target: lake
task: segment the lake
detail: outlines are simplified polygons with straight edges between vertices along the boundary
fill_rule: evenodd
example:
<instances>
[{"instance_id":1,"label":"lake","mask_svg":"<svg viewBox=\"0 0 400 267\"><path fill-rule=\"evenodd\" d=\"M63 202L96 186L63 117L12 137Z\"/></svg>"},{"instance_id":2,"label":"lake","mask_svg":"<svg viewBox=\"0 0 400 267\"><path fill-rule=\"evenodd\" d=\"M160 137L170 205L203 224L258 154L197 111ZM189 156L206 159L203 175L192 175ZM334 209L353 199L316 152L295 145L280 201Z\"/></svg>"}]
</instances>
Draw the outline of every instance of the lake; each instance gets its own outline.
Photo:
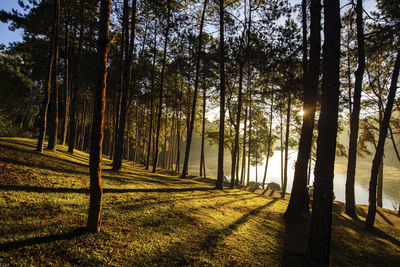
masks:
<instances>
[{"instance_id":1,"label":"lake","mask_svg":"<svg viewBox=\"0 0 400 267\"><path fill-rule=\"evenodd\" d=\"M355 199L357 204L368 204L368 196L369 178L371 167L367 168L370 162L364 162L363 159L358 159L355 188ZM335 164L334 191L336 200L344 202L345 200L345 187L347 163L347 159L337 159ZM266 183L273 182L281 184L281 155L280 151L276 151L269 161ZM288 177L287 192L290 193L292 188L294 173L294 167L297 156L297 150L289 150ZM391 177L390 181L396 181L395 186L400 189L400 170L396 168L384 167L384 185L389 172ZM386 187L384 186L384 190L383 207L390 209L398 208L398 199L393 200L393 195L388 195L385 191ZM265 164L265 160L263 165L258 167L258 181L261 182L264 174ZM250 180L255 182L256 168L252 166L250 169ZM310 184L312 184L314 179L313 170L311 174Z\"/></svg>"}]
</instances>

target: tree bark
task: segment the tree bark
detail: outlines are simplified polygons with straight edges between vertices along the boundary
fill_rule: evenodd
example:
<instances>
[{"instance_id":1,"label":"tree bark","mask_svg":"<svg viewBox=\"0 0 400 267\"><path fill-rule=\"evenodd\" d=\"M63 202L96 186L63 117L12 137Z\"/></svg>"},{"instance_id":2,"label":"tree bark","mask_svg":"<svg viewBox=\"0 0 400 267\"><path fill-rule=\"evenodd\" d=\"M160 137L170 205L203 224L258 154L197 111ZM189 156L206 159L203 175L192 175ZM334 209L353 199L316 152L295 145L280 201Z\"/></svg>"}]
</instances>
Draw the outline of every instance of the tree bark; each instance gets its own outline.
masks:
<instances>
[{"instance_id":1,"label":"tree bark","mask_svg":"<svg viewBox=\"0 0 400 267\"><path fill-rule=\"evenodd\" d=\"M290 125L291 101L291 94L292 93L288 92L288 104L286 120L285 145L285 157L284 172L283 187L282 185L281 198L283 199L285 198L287 183L288 177L287 173L288 169L288 157L289 141Z\"/></svg>"},{"instance_id":2,"label":"tree bark","mask_svg":"<svg viewBox=\"0 0 400 267\"><path fill-rule=\"evenodd\" d=\"M218 169L217 174L216 189L223 190L223 180L224 172L223 168L224 158L224 136L225 130L224 132L225 116L225 56L224 33L224 0L219 0L219 15L220 19L219 24L220 28L219 45L219 54L220 76L220 112L219 135L218 158Z\"/></svg>"},{"instance_id":3,"label":"tree bark","mask_svg":"<svg viewBox=\"0 0 400 267\"><path fill-rule=\"evenodd\" d=\"M232 154L231 181L230 188L234 189L235 179L236 181L235 176L236 160L239 161L239 159L236 159L237 155L237 151L239 150L239 139L240 131L239 133L240 124L240 120L242 105L242 94L243 74L243 64L239 63L239 84L238 101L238 105L236 117L235 131L235 135L234 146Z\"/></svg>"},{"instance_id":4,"label":"tree bark","mask_svg":"<svg viewBox=\"0 0 400 267\"><path fill-rule=\"evenodd\" d=\"M364 34L363 31L363 13L362 0L357 0L356 11L357 16L356 20L357 26L357 37L358 49L357 53L358 57L358 68L355 74L355 83L353 99L353 105L350 122L350 127L349 150L347 170L346 189L345 194L346 206L345 210L346 214L353 218L357 217L355 210L355 196L354 189L356 165L357 153L357 146L359 126L359 122L360 104L362 88L362 83L365 66Z\"/></svg>"},{"instance_id":5,"label":"tree bark","mask_svg":"<svg viewBox=\"0 0 400 267\"><path fill-rule=\"evenodd\" d=\"M70 76L69 71L70 66L69 65L69 58L70 54L69 49L70 51L69 42L69 9L68 2L65 2L65 7L66 11L65 18L66 16L65 29L65 42L64 69L65 67L64 74L64 106L62 130L61 143L64 146L66 142L69 115L70 111L70 97L69 99L70 93L69 94L70 89L69 76Z\"/></svg>"},{"instance_id":6,"label":"tree bark","mask_svg":"<svg viewBox=\"0 0 400 267\"><path fill-rule=\"evenodd\" d=\"M76 124L77 116L76 112L77 104L77 99L78 91L80 84L80 71L82 52L84 25L85 1L86 0L81 0L80 20L80 34L78 43L78 53L77 58L76 65L73 76L73 85L71 99L71 109L69 127L68 153L73 153L75 146L76 140L77 122Z\"/></svg>"},{"instance_id":7,"label":"tree bark","mask_svg":"<svg viewBox=\"0 0 400 267\"><path fill-rule=\"evenodd\" d=\"M123 73L123 84L122 93L120 114L118 130L117 138L115 143L115 147L113 165L113 170L117 171L121 169L122 164L122 160L124 139L125 127L127 114L129 93L131 76L132 76L132 67L134 44L135 39L136 15L136 0L133 0L132 4L132 8L131 27L129 32L129 25L128 27L129 19L129 15L128 9L129 7L128 0L124 0L124 15L125 37L125 55Z\"/></svg>"},{"instance_id":8,"label":"tree bark","mask_svg":"<svg viewBox=\"0 0 400 267\"><path fill-rule=\"evenodd\" d=\"M101 223L101 212L102 194L101 171L102 148L104 125L104 117L106 105L106 90L107 68L107 57L110 45L109 34L109 30L111 7L111 0L101 0L100 5L100 13L98 45L98 60L97 70L98 76L97 84L94 95L94 102L93 119L91 135L90 158L90 201L87 225L87 230L91 233L96 233L100 231Z\"/></svg>"},{"instance_id":9,"label":"tree bark","mask_svg":"<svg viewBox=\"0 0 400 267\"><path fill-rule=\"evenodd\" d=\"M315 117L316 101L316 97L318 89L319 72L320 64L320 58L321 36L320 32L321 28L321 0L312 0L310 8L311 17L310 30L310 60L308 68L303 65L303 112L304 110L302 129L301 133L297 158L295 166L295 171L290 199L288 207L284 216L294 219L299 219L303 212L308 212L309 207L308 207L307 172L308 163L311 156L311 151ZM305 4L305 0L303 0L303 5ZM307 15L303 14L304 18ZM303 46L305 45L303 39Z\"/></svg>"},{"instance_id":10,"label":"tree bark","mask_svg":"<svg viewBox=\"0 0 400 267\"><path fill-rule=\"evenodd\" d=\"M155 71L156 51L157 51L156 47L157 43L157 26L155 26L154 34L153 59L152 67L151 82L151 97L150 102L151 100L150 107L150 120L149 125L148 146L148 153L146 161L146 168L144 169L148 170L149 169L150 161L150 154L151 146L152 142L151 142L153 134L153 127L154 107L154 91Z\"/></svg>"},{"instance_id":11,"label":"tree bark","mask_svg":"<svg viewBox=\"0 0 400 267\"><path fill-rule=\"evenodd\" d=\"M318 123L317 157L315 171L315 186L310 233L309 238L307 254L312 261L320 265L328 265L329 261L331 234L332 216L333 186L334 168L338 119L339 88L340 50L340 7L339 0L324 0L324 34L325 38L323 48L323 75L322 84L321 111Z\"/></svg>"},{"instance_id":12,"label":"tree bark","mask_svg":"<svg viewBox=\"0 0 400 267\"><path fill-rule=\"evenodd\" d=\"M271 148L272 130L273 110L273 107L274 99L273 95L272 93L271 100L270 110L269 127L269 132L268 139L267 152L265 168L264 173L262 185L262 189L264 189L266 180L268 167L270 155Z\"/></svg>"},{"instance_id":13,"label":"tree bark","mask_svg":"<svg viewBox=\"0 0 400 267\"><path fill-rule=\"evenodd\" d=\"M247 123L248 111L248 107L246 106L245 112L244 123L244 127L243 144L243 149L242 154L243 152L242 159L241 177L241 184L244 185L246 164L246 147L247 129Z\"/></svg>"},{"instance_id":14,"label":"tree bark","mask_svg":"<svg viewBox=\"0 0 400 267\"><path fill-rule=\"evenodd\" d=\"M56 151L57 141L58 117L58 68L59 48L59 44L60 10L60 6L59 8L60 2L58 1L54 3L58 6L57 10L58 10L55 27L56 31L54 38L54 54L52 67L53 69L51 74L52 76L51 81L50 104L50 109L48 125L49 131L48 130L49 137L48 146L47 148Z\"/></svg>"},{"instance_id":15,"label":"tree bark","mask_svg":"<svg viewBox=\"0 0 400 267\"><path fill-rule=\"evenodd\" d=\"M203 96L202 119L202 126L201 145L200 165L200 176L206 177L205 162L205 125L206 117L205 119L206 107L206 97L205 70L203 70Z\"/></svg>"},{"instance_id":16,"label":"tree bark","mask_svg":"<svg viewBox=\"0 0 400 267\"><path fill-rule=\"evenodd\" d=\"M58 33L59 22L60 8L60 0L54 0L54 15L52 32L51 39L51 48L50 57L48 65L48 70L46 78L45 86L44 91L44 96L42 104L41 115L41 120L40 125L39 136L36 148L36 152L37 151L41 153L43 152L43 145L45 138L46 134L47 122L47 117L50 100L50 96L51 84L53 74L52 74L55 55L57 50L56 45L56 40Z\"/></svg>"},{"instance_id":17,"label":"tree bark","mask_svg":"<svg viewBox=\"0 0 400 267\"><path fill-rule=\"evenodd\" d=\"M365 225L366 229L373 229L376 212L376 194L377 178L381 163L383 158L383 154L385 141L387 134L389 125L396 92L400 66L400 48L397 52L397 55L394 67L393 72L390 89L388 94L386 106L382 123L380 130L379 136L378 143L373 161L371 172L371 177L369 187L369 207Z\"/></svg>"},{"instance_id":18,"label":"tree bark","mask_svg":"<svg viewBox=\"0 0 400 267\"><path fill-rule=\"evenodd\" d=\"M200 62L203 40L202 36L203 34L203 28L205 16L206 9L208 0L204 0L203 7L200 24L200 28L199 32L197 49L196 62L194 93L191 112L189 127L187 132L187 136L185 154L184 162L182 172L181 178L185 178L188 173L188 166L189 158L191 143L193 132L195 116L197 98L199 81L200 67Z\"/></svg>"},{"instance_id":19,"label":"tree bark","mask_svg":"<svg viewBox=\"0 0 400 267\"><path fill-rule=\"evenodd\" d=\"M169 36L170 24L170 0L168 0L167 3L167 25L165 33L164 48L163 58L160 83L159 100L158 110L157 121L157 127L155 145L155 153L153 163L153 168L152 172L156 174L157 168L159 153L159 140L161 124L162 108L162 103L164 82L165 68L166 64L166 60L168 41Z\"/></svg>"}]
</instances>

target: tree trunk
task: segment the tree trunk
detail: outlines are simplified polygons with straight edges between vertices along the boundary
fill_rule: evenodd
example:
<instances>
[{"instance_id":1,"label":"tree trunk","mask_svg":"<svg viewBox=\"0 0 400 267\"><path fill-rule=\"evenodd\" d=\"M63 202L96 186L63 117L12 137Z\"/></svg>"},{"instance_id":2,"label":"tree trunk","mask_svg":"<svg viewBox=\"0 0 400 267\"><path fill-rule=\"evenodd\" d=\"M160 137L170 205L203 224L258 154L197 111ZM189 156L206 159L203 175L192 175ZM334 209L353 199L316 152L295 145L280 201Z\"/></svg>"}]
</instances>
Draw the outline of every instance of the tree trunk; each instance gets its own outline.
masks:
<instances>
[{"instance_id":1,"label":"tree trunk","mask_svg":"<svg viewBox=\"0 0 400 267\"><path fill-rule=\"evenodd\" d=\"M235 136L233 152L232 160L231 175L231 183L230 188L234 188L235 179L235 175L236 169L235 171L236 165L236 161L240 160L236 158L238 153L237 152L239 149L239 140L240 130L239 132L240 124L240 120L242 105L242 93L243 73L243 64L239 63L239 84L238 101L238 105L236 117L235 132Z\"/></svg>"},{"instance_id":2,"label":"tree trunk","mask_svg":"<svg viewBox=\"0 0 400 267\"><path fill-rule=\"evenodd\" d=\"M162 66L160 81L159 101L157 119L157 127L155 145L155 151L153 163L153 168L152 173L156 173L157 169L159 149L159 140L161 124L162 108L162 103L164 82L165 68L166 64L166 60L168 41L169 36L170 24L170 0L168 0L167 3L167 25L165 33L164 48Z\"/></svg>"},{"instance_id":3,"label":"tree trunk","mask_svg":"<svg viewBox=\"0 0 400 267\"><path fill-rule=\"evenodd\" d=\"M72 154L75 147L76 140L77 122L76 124L77 116L76 112L77 104L77 99L78 91L80 84L80 71L82 52L84 26L85 0L81 0L80 20L80 34L78 43L78 53L76 63L76 65L73 76L73 82L71 102L71 106L70 110L71 110L70 116L69 129L68 152Z\"/></svg>"},{"instance_id":4,"label":"tree trunk","mask_svg":"<svg viewBox=\"0 0 400 267\"><path fill-rule=\"evenodd\" d=\"M248 107L246 106L245 112L244 123L244 127L243 144L243 149L242 154L243 152L242 159L241 177L241 184L244 185L245 176L246 170L245 172L246 166L246 147L247 129L247 123L248 111Z\"/></svg>"},{"instance_id":5,"label":"tree trunk","mask_svg":"<svg viewBox=\"0 0 400 267\"><path fill-rule=\"evenodd\" d=\"M202 126L201 145L200 165L200 176L206 177L205 164L205 123L206 119L205 115L206 111L206 92L205 75L206 75L204 70L203 73L203 96L202 119Z\"/></svg>"},{"instance_id":6,"label":"tree trunk","mask_svg":"<svg viewBox=\"0 0 400 267\"><path fill-rule=\"evenodd\" d=\"M225 108L225 62L224 27L224 0L219 0L219 15L220 19L219 24L220 27L219 46L220 84L220 111L219 134L218 157L218 169L217 174L216 189L223 190L223 180L224 172L223 168L224 158L224 140Z\"/></svg>"},{"instance_id":7,"label":"tree trunk","mask_svg":"<svg viewBox=\"0 0 400 267\"><path fill-rule=\"evenodd\" d=\"M154 107L154 91L155 71L156 52L157 38L157 27L155 27L154 37L153 56L152 70L151 79L151 97L150 102L151 100L150 107L150 120L149 125L148 146L148 153L146 163L146 168L144 169L148 170L149 169L150 161L150 156L151 146L152 142L151 142L153 134L153 127Z\"/></svg>"},{"instance_id":8,"label":"tree trunk","mask_svg":"<svg viewBox=\"0 0 400 267\"><path fill-rule=\"evenodd\" d=\"M249 125L248 136L249 134L248 143L248 152L247 171L247 181L246 185L248 186L250 182L250 172L251 162L252 148L251 144L252 134L252 112L251 93L251 89L249 92L249 115L248 119L249 121ZM249 80L250 81L250 77ZM250 82L248 83L250 84Z\"/></svg>"},{"instance_id":9,"label":"tree trunk","mask_svg":"<svg viewBox=\"0 0 400 267\"><path fill-rule=\"evenodd\" d=\"M328 265L329 261L331 234L332 216L333 186L334 168L338 119L339 88L340 50L340 7L339 0L324 0L324 35L325 37L323 49L323 75L322 84L321 111L318 123L317 157L315 171L315 187L311 223L307 253L310 259L315 263L321 265Z\"/></svg>"},{"instance_id":10,"label":"tree trunk","mask_svg":"<svg viewBox=\"0 0 400 267\"><path fill-rule=\"evenodd\" d=\"M308 67L303 65L303 111L304 111L302 128L297 159L295 165L295 171L290 199L288 207L286 211L285 216L295 219L299 219L302 213L308 211L308 199L309 197L307 187L308 183L307 168L309 160L311 156L311 152L316 106L316 97L318 90L318 86L320 62L320 56L321 36L320 32L321 26L321 0L312 0L310 10L311 15L310 34L310 62ZM305 0L303 0L303 5L305 5ZM302 61L307 61L304 57ZM304 18L307 15L303 14ZM303 39L303 46L305 45Z\"/></svg>"},{"instance_id":11,"label":"tree trunk","mask_svg":"<svg viewBox=\"0 0 400 267\"><path fill-rule=\"evenodd\" d=\"M357 0L356 10L357 16L357 37L358 49L357 53L358 57L358 68L355 74L355 83L353 99L353 109L351 114L350 125L349 153L348 158L347 173L345 197L346 201L346 206L345 213L352 217L356 217L355 206L355 198L354 189L356 165L357 153L357 147L359 124L360 102L361 98L362 86L363 75L365 67L364 35L363 30L363 13L362 0Z\"/></svg>"},{"instance_id":12,"label":"tree trunk","mask_svg":"<svg viewBox=\"0 0 400 267\"><path fill-rule=\"evenodd\" d=\"M285 142L285 156L284 175L283 184L281 194L281 198L284 199L285 197L287 184L288 176L287 172L288 170L288 155L289 143L290 123L291 103L291 94L289 91L288 96L288 104L286 121L286 125Z\"/></svg>"},{"instance_id":13,"label":"tree trunk","mask_svg":"<svg viewBox=\"0 0 400 267\"><path fill-rule=\"evenodd\" d=\"M383 159L383 154L385 141L387 134L394 101L396 93L400 66L400 48L397 52L397 55L393 71L393 75L392 77L391 84L384 113L384 117L381 126L379 136L378 143L373 161L371 172L371 177L369 187L369 205L368 214L366 220L365 225L367 229L371 229L374 227L374 223L376 212L376 190L378 173L380 168L379 167Z\"/></svg>"},{"instance_id":14,"label":"tree trunk","mask_svg":"<svg viewBox=\"0 0 400 267\"><path fill-rule=\"evenodd\" d=\"M60 0L54 0L54 11L53 26L51 40L51 50L50 57L48 65L48 70L46 78L44 94L43 102L41 112L41 120L38 140L36 150L41 153L43 152L43 145L45 138L46 134L47 122L47 117L50 100L50 93L52 81L53 71L53 66L55 59L55 54L59 52L55 51L58 50L56 41L58 34L59 21L60 11Z\"/></svg>"},{"instance_id":15,"label":"tree trunk","mask_svg":"<svg viewBox=\"0 0 400 267\"><path fill-rule=\"evenodd\" d=\"M124 17L125 39L125 55L123 73L123 83L120 114L118 132L115 144L114 158L113 163L113 170L117 171L121 169L122 163L122 159L125 128L127 114L129 93L132 68L133 54L135 37L136 17L136 0L133 0L132 4L132 8L131 27L129 32L129 25L128 27L129 19L129 13L128 9L129 7L128 0L124 0Z\"/></svg>"},{"instance_id":16,"label":"tree trunk","mask_svg":"<svg viewBox=\"0 0 400 267\"><path fill-rule=\"evenodd\" d=\"M50 104L50 109L48 125L49 131L48 130L49 137L48 146L47 148L56 151L57 141L58 117L58 69L59 47L59 42L60 12L59 1L54 3L58 6L57 10L58 10L56 21L55 30L56 28L56 33L54 36L54 54L52 67L53 69L51 74L52 76L51 81Z\"/></svg>"},{"instance_id":17,"label":"tree trunk","mask_svg":"<svg viewBox=\"0 0 400 267\"><path fill-rule=\"evenodd\" d=\"M181 133L182 115L182 101L180 98L179 103L179 117L177 129L177 149L176 166L176 171L179 172L180 170L180 163L181 145L182 142L181 137Z\"/></svg>"},{"instance_id":18,"label":"tree trunk","mask_svg":"<svg viewBox=\"0 0 400 267\"><path fill-rule=\"evenodd\" d=\"M101 172L102 148L104 121L106 94L107 64L107 57L110 45L109 34L109 28L111 8L111 0L101 0L100 5L99 37L98 42L98 63L97 68L98 77L96 89L94 96L94 102L93 119L91 135L90 158L90 201L87 225L87 230L91 233L96 233L100 231L101 223L101 211L102 195Z\"/></svg>"},{"instance_id":19,"label":"tree trunk","mask_svg":"<svg viewBox=\"0 0 400 267\"><path fill-rule=\"evenodd\" d=\"M269 127L269 132L268 139L267 152L265 168L264 173L262 185L263 190L265 188L265 184L266 180L268 167L271 149L272 129L273 112L273 108L274 98L272 93L271 100L270 112Z\"/></svg>"},{"instance_id":20,"label":"tree trunk","mask_svg":"<svg viewBox=\"0 0 400 267\"><path fill-rule=\"evenodd\" d=\"M69 23L69 9L68 4L69 3L65 2L66 15L65 30L65 42L64 69L65 67L64 74L64 106L62 130L61 143L64 146L66 142L69 115L70 111L69 109L70 105L70 99L69 97L70 95L69 90L70 92L69 75L70 77L69 70L69 58L70 54L69 49L70 51L69 44L69 29L68 31Z\"/></svg>"},{"instance_id":21,"label":"tree trunk","mask_svg":"<svg viewBox=\"0 0 400 267\"><path fill-rule=\"evenodd\" d=\"M166 108L165 121L164 130L165 128L164 135L164 143L162 151L163 153L162 164L162 168L165 169L166 167L166 159L167 155L166 151L167 145L167 139L168 121L168 108Z\"/></svg>"},{"instance_id":22,"label":"tree trunk","mask_svg":"<svg viewBox=\"0 0 400 267\"><path fill-rule=\"evenodd\" d=\"M281 185L283 188L284 172L284 167L283 150L283 116L282 109L281 105L279 109L280 115L280 151L281 169Z\"/></svg>"},{"instance_id":23,"label":"tree trunk","mask_svg":"<svg viewBox=\"0 0 400 267\"><path fill-rule=\"evenodd\" d=\"M197 49L196 58L195 76L194 93L191 112L189 127L187 132L187 136L185 154L184 162L182 172L181 178L185 178L188 173L188 166L190 149L194 125L196 106L198 90L199 81L200 67L200 62L203 40L202 36L203 34L203 28L205 16L206 9L208 0L204 0L199 32Z\"/></svg>"}]
</instances>

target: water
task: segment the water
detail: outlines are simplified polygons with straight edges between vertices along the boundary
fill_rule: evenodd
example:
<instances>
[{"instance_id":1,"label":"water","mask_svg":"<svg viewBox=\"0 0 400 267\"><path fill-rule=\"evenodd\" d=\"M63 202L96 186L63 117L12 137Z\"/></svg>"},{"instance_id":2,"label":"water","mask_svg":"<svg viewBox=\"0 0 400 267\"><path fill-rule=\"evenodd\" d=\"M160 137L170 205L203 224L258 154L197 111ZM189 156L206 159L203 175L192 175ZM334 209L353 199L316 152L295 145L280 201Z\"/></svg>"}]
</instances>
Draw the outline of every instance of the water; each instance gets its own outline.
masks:
<instances>
[{"instance_id":1,"label":"water","mask_svg":"<svg viewBox=\"0 0 400 267\"><path fill-rule=\"evenodd\" d=\"M281 185L281 155L280 151L275 151L274 155L270 158L268 166L268 170L267 174L266 183L274 182ZM345 202L345 187L346 175L344 166L337 166L341 164L335 164L334 191L336 199L334 200ZM369 193L368 190L368 184L363 184L359 183L356 178L355 187L355 200L357 204L368 204ZM294 167L297 156L297 150L289 150L288 173L288 181L287 188L286 192L290 193L292 189L293 180L294 174ZM384 194L383 199L383 208L394 209L393 204L398 202L391 200L388 196ZM258 173L258 182L262 182L265 166L265 160L263 164L257 167ZM250 169L250 181L255 181L256 171L256 167L252 166ZM312 171L311 173L310 184L313 185L314 176Z\"/></svg>"}]
</instances>

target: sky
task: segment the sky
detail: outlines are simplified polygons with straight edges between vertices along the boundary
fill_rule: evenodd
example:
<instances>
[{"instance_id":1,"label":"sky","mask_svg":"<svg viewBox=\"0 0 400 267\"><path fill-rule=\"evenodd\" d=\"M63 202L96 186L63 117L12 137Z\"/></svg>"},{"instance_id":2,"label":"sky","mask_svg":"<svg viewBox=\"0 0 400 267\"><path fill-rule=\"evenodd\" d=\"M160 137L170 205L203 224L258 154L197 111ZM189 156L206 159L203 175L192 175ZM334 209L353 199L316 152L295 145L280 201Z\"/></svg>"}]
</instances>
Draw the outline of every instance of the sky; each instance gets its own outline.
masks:
<instances>
[{"instance_id":1,"label":"sky","mask_svg":"<svg viewBox=\"0 0 400 267\"><path fill-rule=\"evenodd\" d=\"M8 28L9 24L0 22L0 44L5 44L6 46L10 42L18 41L22 39L22 34L23 32L21 30L11 31ZM11 11L13 8L22 11L18 4L18 0L0 0L0 10L2 10ZM375 5L376 1L374 0L365 0L364 3L364 8L368 11L375 9ZM299 3L302 1L298 0L293 0L290 2L295 3ZM348 2L342 0L340 5L343 5L343 3Z\"/></svg>"},{"instance_id":2,"label":"sky","mask_svg":"<svg viewBox=\"0 0 400 267\"><path fill-rule=\"evenodd\" d=\"M11 31L8 28L9 24L0 22L0 44L3 44L8 45L9 42L20 41L22 38L22 34L23 32L21 30ZM22 11L18 4L18 0L0 0L0 10L2 10L11 11L13 8Z\"/></svg>"}]
</instances>

